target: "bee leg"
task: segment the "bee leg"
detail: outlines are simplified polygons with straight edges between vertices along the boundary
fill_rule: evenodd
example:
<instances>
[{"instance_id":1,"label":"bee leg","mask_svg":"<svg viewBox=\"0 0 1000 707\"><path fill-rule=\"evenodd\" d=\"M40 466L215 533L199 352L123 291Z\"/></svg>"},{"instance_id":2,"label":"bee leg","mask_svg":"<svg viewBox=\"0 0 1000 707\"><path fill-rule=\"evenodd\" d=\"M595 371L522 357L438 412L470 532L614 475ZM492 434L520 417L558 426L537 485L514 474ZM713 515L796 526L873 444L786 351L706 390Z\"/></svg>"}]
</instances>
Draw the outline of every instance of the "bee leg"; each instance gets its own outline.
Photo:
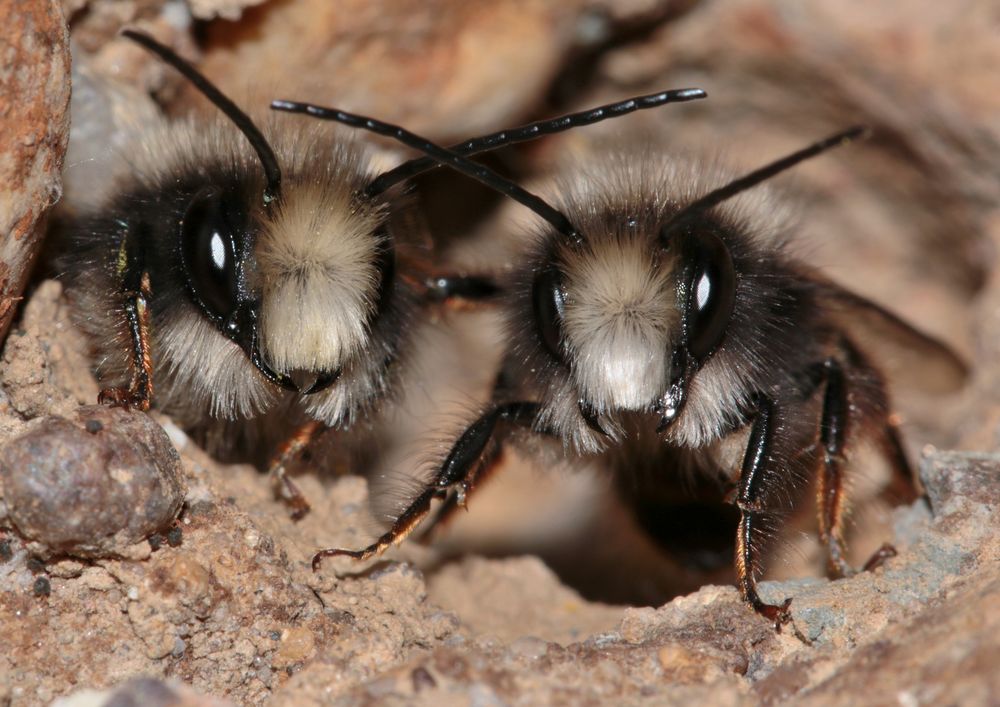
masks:
<instances>
[{"instance_id":1,"label":"bee leg","mask_svg":"<svg viewBox=\"0 0 1000 707\"><path fill-rule=\"evenodd\" d=\"M310 420L303 425L288 439L283 443L270 465L268 472L275 485L280 498L292 508L291 519L300 520L310 511L310 505L304 495L287 473L286 466L308 446L325 427L320 421Z\"/></svg>"},{"instance_id":2,"label":"bee leg","mask_svg":"<svg viewBox=\"0 0 1000 707\"><path fill-rule=\"evenodd\" d=\"M480 483L497 469L501 462L503 453L502 440L494 436L495 444L486 449L481 455L478 464L465 482L455 492L449 493L433 518L425 523L425 529L420 535L418 541L422 543L430 542L436 529L448 523L459 508L467 509L468 500L474 490L479 487ZM504 371L500 370L494 382L492 400L503 399L511 396L510 386ZM543 434L550 434L549 430L537 430ZM526 424L531 424L530 419Z\"/></svg>"},{"instance_id":3,"label":"bee leg","mask_svg":"<svg viewBox=\"0 0 1000 707\"><path fill-rule=\"evenodd\" d=\"M437 529L448 524L458 509L467 509L469 498L482 481L492 474L501 463L502 451L501 445L497 444L485 450L465 481L456 489L447 495L446 499L431 519L425 523L425 529L420 533L419 542L423 543L428 542ZM499 442L498 435L494 435L494 441Z\"/></svg>"},{"instance_id":4,"label":"bee leg","mask_svg":"<svg viewBox=\"0 0 1000 707\"><path fill-rule=\"evenodd\" d=\"M130 384L127 388L117 387L101 389L98 399L99 403L127 409L132 407L145 412L149 409L153 395L152 368L149 341L150 320L147 302L150 294L149 273L137 270L140 274L138 278L127 278L124 291L124 303L123 307L132 343L132 376Z\"/></svg>"},{"instance_id":5,"label":"bee leg","mask_svg":"<svg viewBox=\"0 0 1000 707\"><path fill-rule=\"evenodd\" d=\"M848 376L837 358L829 358L823 364L823 375L825 386L820 426L820 438L823 454L823 466L818 485L818 498L820 537L827 546L829 570L835 575L849 576L857 572L845 559L843 544L843 483L842 468L849 431L850 402L848 398ZM911 500L915 497L915 477L902 445L896 426L888 413L889 405L882 376L866 362L861 354L846 341L844 345L851 369L863 379L869 390L866 407L882 417L880 446L893 470L893 490L900 498ZM883 544L862 567L862 571L871 570L897 554L890 544Z\"/></svg>"},{"instance_id":6,"label":"bee leg","mask_svg":"<svg viewBox=\"0 0 1000 707\"><path fill-rule=\"evenodd\" d=\"M425 296L430 302L444 302L449 303L456 300L475 302L493 299L499 294L500 290L496 283L488 278L477 276L465 276L440 274L427 277L424 282Z\"/></svg>"},{"instance_id":7,"label":"bee leg","mask_svg":"<svg viewBox=\"0 0 1000 707\"><path fill-rule=\"evenodd\" d=\"M835 575L846 576L853 574L854 570L845 560L843 542L843 455L848 432L849 405L845 375L841 363L832 357L823 362L823 375L825 383L820 424L820 441L822 449L822 467L817 488L820 538L827 545L829 570Z\"/></svg>"},{"instance_id":8,"label":"bee leg","mask_svg":"<svg viewBox=\"0 0 1000 707\"><path fill-rule=\"evenodd\" d=\"M467 428L452 447L436 476L399 516L390 528L372 544L362 550L326 549L315 554L312 561L313 571L317 570L323 558L334 556L348 556L360 561L383 553L390 546L401 543L429 513L432 501L436 498L446 497L450 492L465 493L494 434L498 423L504 422L531 427L539 409L538 403L526 402L514 402L497 405L480 417Z\"/></svg>"},{"instance_id":9,"label":"bee leg","mask_svg":"<svg viewBox=\"0 0 1000 707\"><path fill-rule=\"evenodd\" d=\"M791 602L790 597L780 605L767 604L759 596L754 575L760 546L758 539L762 533L767 512L766 493L773 480L768 479L766 466L772 455L777 413L774 400L759 392L754 401L755 413L738 484L736 504L740 512L736 541L736 568L738 585L744 599L759 614L770 620L778 631L791 619L788 609Z\"/></svg>"}]
</instances>

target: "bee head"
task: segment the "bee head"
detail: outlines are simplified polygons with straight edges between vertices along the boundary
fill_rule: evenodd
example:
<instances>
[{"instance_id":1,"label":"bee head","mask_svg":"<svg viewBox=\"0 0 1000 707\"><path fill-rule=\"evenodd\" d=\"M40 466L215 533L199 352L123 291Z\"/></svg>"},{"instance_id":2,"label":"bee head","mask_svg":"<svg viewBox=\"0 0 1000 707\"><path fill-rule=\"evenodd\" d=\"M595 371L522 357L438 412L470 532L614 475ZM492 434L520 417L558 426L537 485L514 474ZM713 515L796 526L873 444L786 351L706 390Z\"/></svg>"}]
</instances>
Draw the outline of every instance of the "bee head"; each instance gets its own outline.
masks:
<instances>
[{"instance_id":1,"label":"bee head","mask_svg":"<svg viewBox=\"0 0 1000 707\"><path fill-rule=\"evenodd\" d=\"M219 169L199 169L189 184L176 184L180 201L179 244L180 265L188 294L208 320L224 335L241 347L258 371L271 382L301 394L317 393L337 381L344 366L368 346L372 321L391 287L394 256L383 203L359 196L367 177L360 168L355 152L346 148L329 154L317 144L284 145L283 156L292 178L282 174L277 154L254 122L200 73L171 50L141 32L126 30L123 34L155 54L182 73L236 127L248 143L238 150L235 145ZM260 166L259 173L241 156L249 144Z\"/></svg>"},{"instance_id":2,"label":"bee head","mask_svg":"<svg viewBox=\"0 0 1000 707\"><path fill-rule=\"evenodd\" d=\"M191 189L179 226L179 252L184 281L189 296L215 328L241 348L260 373L271 382L301 394L317 393L336 382L342 370L369 347L374 321L392 292L394 253L383 204L357 198L357 186L364 180L352 151L341 148L334 157L341 169L307 169L310 178L299 180L296 168L286 180L281 200L263 208L247 195L259 192L259 183L227 174ZM323 158L330 156L314 145Z\"/></svg>"},{"instance_id":3,"label":"bee head","mask_svg":"<svg viewBox=\"0 0 1000 707\"><path fill-rule=\"evenodd\" d=\"M596 411L657 409L672 384L679 382L709 357L723 339L735 303L736 275L727 245L708 224L678 230L624 214L610 220L610 228L577 244L557 249L557 255L536 273L532 285L532 310L536 332L546 351L569 370L583 407Z\"/></svg>"}]
</instances>

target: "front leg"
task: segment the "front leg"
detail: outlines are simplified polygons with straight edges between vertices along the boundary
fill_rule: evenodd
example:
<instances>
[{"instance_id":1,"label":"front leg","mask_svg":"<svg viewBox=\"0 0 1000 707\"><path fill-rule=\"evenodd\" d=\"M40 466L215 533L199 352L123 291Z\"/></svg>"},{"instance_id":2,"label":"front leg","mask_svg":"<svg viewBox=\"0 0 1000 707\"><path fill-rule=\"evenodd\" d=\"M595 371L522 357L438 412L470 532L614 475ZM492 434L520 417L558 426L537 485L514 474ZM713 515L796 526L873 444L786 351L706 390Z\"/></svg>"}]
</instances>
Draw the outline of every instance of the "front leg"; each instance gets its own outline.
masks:
<instances>
[{"instance_id":1,"label":"front leg","mask_svg":"<svg viewBox=\"0 0 1000 707\"><path fill-rule=\"evenodd\" d=\"M316 420L310 420L298 428L281 446L269 465L268 472L269 476L276 485L280 498L286 502L292 509L291 518L296 521L302 519L310 510L310 504L298 486L290 477L287 471L287 466L312 443L319 434L326 429L324 424Z\"/></svg>"},{"instance_id":2,"label":"front leg","mask_svg":"<svg viewBox=\"0 0 1000 707\"><path fill-rule=\"evenodd\" d=\"M740 518L737 530L735 559L738 584L743 597L755 611L773 622L777 629L790 620L789 606L792 599L787 599L780 605L767 604L759 596L756 585L755 573L758 563L760 548L765 533L763 526L770 507L771 488L775 483L772 470L768 468L773 460L778 411L775 401L761 392L754 398L753 419L747 448L743 461L738 486L736 504L740 512Z\"/></svg>"},{"instance_id":3,"label":"front leg","mask_svg":"<svg viewBox=\"0 0 1000 707\"><path fill-rule=\"evenodd\" d=\"M854 418L869 419L879 436L878 442L893 470L893 482L903 489L900 493L904 498L913 491L914 475L889 412L889 402L882 377L848 341L842 343L844 362L833 356L822 364L822 379L825 383L820 421L821 469L817 491L818 499L820 537L827 547L829 568L832 574L846 577L856 573L845 557L843 535L844 513L843 473L844 453L853 434ZM877 566L897 553L891 545L885 544L863 566L864 571ZM851 398L849 388L858 388L858 380L868 387Z\"/></svg>"},{"instance_id":4,"label":"front leg","mask_svg":"<svg viewBox=\"0 0 1000 707\"><path fill-rule=\"evenodd\" d=\"M457 303L462 302L480 302L494 299L501 293L498 285L490 278L479 276L464 276L453 274L440 274L427 277L423 283L426 299L431 302Z\"/></svg>"},{"instance_id":5,"label":"front leg","mask_svg":"<svg viewBox=\"0 0 1000 707\"><path fill-rule=\"evenodd\" d=\"M822 449L822 467L817 488L820 538L827 545L829 569L832 573L847 576L853 573L846 560L843 545L843 470L844 452L850 420L847 384L842 367L836 359L830 358L823 363L825 386L820 424L820 441Z\"/></svg>"},{"instance_id":6,"label":"front leg","mask_svg":"<svg viewBox=\"0 0 1000 707\"><path fill-rule=\"evenodd\" d=\"M402 272L397 276L410 286L423 303L431 305L437 304L452 307L467 307L494 300L502 293L500 287L493 277L482 275L462 275L455 272L441 271L424 258L410 255L406 259L407 267L406 272Z\"/></svg>"},{"instance_id":7,"label":"front leg","mask_svg":"<svg viewBox=\"0 0 1000 707\"><path fill-rule=\"evenodd\" d=\"M151 294L149 276L136 261L129 261L124 275L124 285L122 293L124 300L123 309L131 340L131 380L128 387L116 387L101 389L98 399L99 403L128 409L133 408L148 412L153 396L152 365L149 341L150 319L148 300Z\"/></svg>"},{"instance_id":8,"label":"front leg","mask_svg":"<svg viewBox=\"0 0 1000 707\"><path fill-rule=\"evenodd\" d=\"M372 544L362 550L326 549L315 554L312 561L313 570L317 571L323 558L335 556L348 556L360 561L382 553L392 545L401 543L428 514L433 500L446 497L453 490L463 495L470 485L481 458L494 434L499 423L504 422L529 427L533 424L539 409L538 403L528 402L514 402L497 405L480 417L468 427L453 446L435 477L399 516L388 530Z\"/></svg>"}]
</instances>

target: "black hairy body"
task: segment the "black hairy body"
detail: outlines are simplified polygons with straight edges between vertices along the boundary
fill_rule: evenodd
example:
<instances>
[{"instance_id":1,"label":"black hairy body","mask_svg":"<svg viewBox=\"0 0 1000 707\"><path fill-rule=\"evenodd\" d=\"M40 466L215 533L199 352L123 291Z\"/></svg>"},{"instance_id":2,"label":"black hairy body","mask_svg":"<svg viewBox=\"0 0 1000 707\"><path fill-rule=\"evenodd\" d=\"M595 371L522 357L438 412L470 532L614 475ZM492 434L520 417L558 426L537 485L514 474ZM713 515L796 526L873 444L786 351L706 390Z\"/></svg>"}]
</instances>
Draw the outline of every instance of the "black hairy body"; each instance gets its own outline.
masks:
<instances>
[{"instance_id":1,"label":"black hairy body","mask_svg":"<svg viewBox=\"0 0 1000 707\"><path fill-rule=\"evenodd\" d=\"M856 129L832 137L738 179L699 163L625 150L570 169L571 178L554 185L555 202L571 228L555 220L535 234L534 243L504 286L508 346L493 403L457 440L432 481L378 541L361 551L329 550L317 554L368 557L399 541L426 515L434 498L446 499L442 515L461 503L492 463L504 439L528 433L552 439L568 456L601 457L643 526L655 537L677 531L670 487L697 487L711 503L728 500L733 511L721 514L733 527L737 581L748 604L779 626L788 620L788 603L769 605L757 595L756 582L766 541L814 479L818 499L820 531L833 573L852 573L843 548L844 478L849 450L869 440L886 455L898 478L912 480L912 474L891 416L886 382L862 344L874 335L933 360L946 388L959 384L965 368L947 348L915 330L884 309L835 285L789 252L795 228L779 201L762 189L747 190L776 173L859 134ZM706 565L716 561L720 542L710 537ZM698 540L698 527L683 529Z\"/></svg>"},{"instance_id":2,"label":"black hairy body","mask_svg":"<svg viewBox=\"0 0 1000 707\"><path fill-rule=\"evenodd\" d=\"M416 295L404 278L382 277L375 269L378 257L394 258L396 249L419 248L421 235L406 227L406 203L386 203L377 208L351 202L372 175L366 172L364 148L321 131L271 124L275 152L286 167L284 190L293 200L297 189L309 192L302 216L285 211L276 215L267 213L259 197L265 184L251 149L229 123L211 119L183 121L144 135L132 156L131 185L116 192L109 202L79 216L65 229L63 255L59 262L78 322L93 340L101 381L112 386L127 386L133 374L131 331L123 307L130 279L143 272L148 275L149 346L157 405L210 444L211 451L229 457L250 457L262 464L282 436L310 418L331 426L348 426L370 414L371 406L391 388L400 353L407 350L411 328L404 325L414 310ZM328 269L328 277L353 277L371 289L356 313L371 322L363 345L347 348L336 385L309 396L285 389L261 376L242 347L217 330L194 296L182 256L183 243L178 231L193 200L208 184L222 192L225 218L241 237L239 258L245 287L258 298L281 295L264 289L279 277L305 278L261 257L263 230L271 229L267 238L287 240L291 235L280 232L310 218L309 212L332 205L345 211L369 209L357 218L368 231L330 232L320 235L340 243L302 245L302 268ZM281 336L307 336L308 314L288 308ZM370 271L357 276L338 273L336 267L371 254Z\"/></svg>"},{"instance_id":3,"label":"black hairy body","mask_svg":"<svg viewBox=\"0 0 1000 707\"><path fill-rule=\"evenodd\" d=\"M847 403L839 422L854 446L869 438L902 464L896 434L885 425L890 411L885 381L848 330L850 296L791 254L793 223L777 199L765 192L750 192L723 204L701 218L697 227L717 234L732 257L735 274L735 300L720 342L689 382L682 411L665 430L657 431L660 399L672 375L670 361L639 389L647 398L620 395L623 382L607 375L612 350L624 340L646 370L654 351L670 352L677 344L682 306L668 300L662 312L642 311L642 303L673 297L684 275L684 255L661 247L660 228L710 186L727 182L732 175L705 169L705 164L619 154L620 160L570 169L575 180L557 185L558 204L585 236L581 246L548 231L537 234L534 246L507 285L507 340L514 342L506 356L498 400L532 400L540 406L532 428L552 437L571 454L600 457L615 479L615 486L644 528L660 543L710 568L731 551L739 513L734 503L756 413L755 398L763 393L773 407L767 457L756 482L763 503L754 541L760 546L809 489L825 453L820 434L827 364L838 366ZM563 274L566 289L560 355L554 356L536 316L536 275L554 267ZM624 321L661 316L663 323L640 335L619 328ZM629 254L649 267L627 284L621 280ZM720 535L719 523L733 532ZM587 312L570 314L583 305Z\"/></svg>"},{"instance_id":4,"label":"black hairy body","mask_svg":"<svg viewBox=\"0 0 1000 707\"><path fill-rule=\"evenodd\" d=\"M124 34L179 71L219 110L210 116L144 123L121 154L120 178L103 202L80 207L63 229L62 257L57 261L78 324L91 338L104 403L147 410L153 403L175 418L220 458L269 465L299 516L309 506L285 473L285 467L326 429L339 431L335 466L358 472L385 446L373 443L392 419L403 382L420 377L413 360L421 327L430 321L429 310L453 298L488 299L495 288L485 279L436 273L428 260L430 244L411 200L395 185L420 169L389 181L394 171L376 172L372 152L349 137L270 114L263 129L184 60L147 35L128 30Z\"/></svg>"},{"instance_id":5,"label":"black hairy body","mask_svg":"<svg viewBox=\"0 0 1000 707\"><path fill-rule=\"evenodd\" d=\"M308 506L283 472L285 465L323 428L361 429L359 453L371 457L372 430L391 415L390 393L399 386L405 356L414 350L415 313L454 298L490 299L497 288L485 278L442 275L419 257L420 221L396 185L442 162L472 178L489 180L488 172L460 156L563 130L579 121L592 122L646 107L704 97L702 90L664 92L597 109L567 120L472 139L452 153L403 129L361 116L337 111L340 121L392 136L428 155L379 174L367 167L371 160L358 145L315 127L271 120L265 135L247 115L185 61L147 35L128 30L124 34L175 68L220 110L215 120L180 122L144 132L127 156L128 174L117 192L70 223L62 268L80 325L93 337L103 389L103 402L148 410L157 387L157 403L198 435L217 454L246 451L255 462L277 450L272 467L300 514ZM545 206L514 185L501 186L505 193L538 209Z\"/></svg>"}]
</instances>

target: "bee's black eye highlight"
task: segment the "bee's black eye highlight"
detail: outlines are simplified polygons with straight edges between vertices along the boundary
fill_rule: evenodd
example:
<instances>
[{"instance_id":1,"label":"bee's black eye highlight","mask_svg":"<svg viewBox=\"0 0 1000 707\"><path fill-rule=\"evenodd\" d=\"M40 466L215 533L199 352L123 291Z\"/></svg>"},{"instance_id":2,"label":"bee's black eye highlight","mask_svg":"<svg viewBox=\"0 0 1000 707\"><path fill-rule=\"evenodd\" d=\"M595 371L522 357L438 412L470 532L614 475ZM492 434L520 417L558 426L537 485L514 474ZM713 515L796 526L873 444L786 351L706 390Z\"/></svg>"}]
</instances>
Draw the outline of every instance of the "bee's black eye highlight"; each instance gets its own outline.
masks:
<instances>
[{"instance_id":1,"label":"bee's black eye highlight","mask_svg":"<svg viewBox=\"0 0 1000 707\"><path fill-rule=\"evenodd\" d=\"M724 336L734 307L736 291L736 278L734 265L729 249L718 235L709 230L686 234L683 248L686 263L684 291L682 304L688 351L696 361L702 362L718 347Z\"/></svg>"},{"instance_id":2,"label":"bee's black eye highlight","mask_svg":"<svg viewBox=\"0 0 1000 707\"><path fill-rule=\"evenodd\" d=\"M221 190L209 187L197 192L188 206L181 223L181 254L189 285L202 307L213 320L220 321L229 318L237 309L239 297L239 277L238 258L233 225L226 211Z\"/></svg>"},{"instance_id":3,"label":"bee's black eye highlight","mask_svg":"<svg viewBox=\"0 0 1000 707\"><path fill-rule=\"evenodd\" d=\"M563 356L561 346L562 330L565 302L565 293L558 270L554 266L544 270L535 278L532 295L534 316L538 331L545 346L556 359L563 362Z\"/></svg>"}]
</instances>

